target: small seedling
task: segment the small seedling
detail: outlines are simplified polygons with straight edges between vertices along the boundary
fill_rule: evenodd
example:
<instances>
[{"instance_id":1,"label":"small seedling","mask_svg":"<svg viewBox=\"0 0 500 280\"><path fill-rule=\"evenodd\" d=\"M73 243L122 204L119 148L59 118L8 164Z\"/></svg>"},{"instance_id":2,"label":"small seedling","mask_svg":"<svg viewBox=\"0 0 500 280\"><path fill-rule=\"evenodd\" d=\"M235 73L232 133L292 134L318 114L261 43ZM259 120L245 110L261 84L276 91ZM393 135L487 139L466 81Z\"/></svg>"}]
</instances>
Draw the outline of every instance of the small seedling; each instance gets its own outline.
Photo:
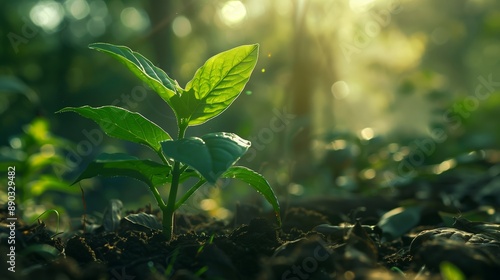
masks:
<instances>
[{"instance_id":1,"label":"small seedling","mask_svg":"<svg viewBox=\"0 0 500 280\"><path fill-rule=\"evenodd\" d=\"M178 134L176 140L157 125L138 113L114 106L92 107L88 106L64 108L58 112L75 112L96 122L108 136L130 141L144 145L154 150L163 163L142 159L124 154L102 154L85 169L75 182L95 176L128 176L144 182L149 186L163 214L163 232L168 240L172 238L174 212L200 187L207 182L213 184L220 178L235 178L247 183L264 196L273 207L279 224L281 225L278 200L269 184L263 176L243 166L234 166L235 162L247 151L251 143L235 134L225 132L211 133L198 137L184 137L188 127L202 124L216 117L229 107L239 95L248 81L258 59L258 44L240 46L218 54L208 59L202 67L197 70L191 81L183 88L162 70L154 65L142 55L124 46L118 46L105 43L95 43L88 46L92 49L108 54L122 63L136 76L154 90L172 109L176 117ZM177 194L179 183L190 177L197 177L198 181L177 201ZM158 188L170 183L169 198L165 204Z\"/></svg>"},{"instance_id":2,"label":"small seedling","mask_svg":"<svg viewBox=\"0 0 500 280\"><path fill-rule=\"evenodd\" d=\"M59 233L60 220L60 216L59 212L55 209L48 209L42 213L31 222L33 223L39 221L42 216L47 215L51 213L53 213L56 215L57 219L57 224L55 234L50 237L52 238L61 233L60 231Z\"/></svg>"}]
</instances>

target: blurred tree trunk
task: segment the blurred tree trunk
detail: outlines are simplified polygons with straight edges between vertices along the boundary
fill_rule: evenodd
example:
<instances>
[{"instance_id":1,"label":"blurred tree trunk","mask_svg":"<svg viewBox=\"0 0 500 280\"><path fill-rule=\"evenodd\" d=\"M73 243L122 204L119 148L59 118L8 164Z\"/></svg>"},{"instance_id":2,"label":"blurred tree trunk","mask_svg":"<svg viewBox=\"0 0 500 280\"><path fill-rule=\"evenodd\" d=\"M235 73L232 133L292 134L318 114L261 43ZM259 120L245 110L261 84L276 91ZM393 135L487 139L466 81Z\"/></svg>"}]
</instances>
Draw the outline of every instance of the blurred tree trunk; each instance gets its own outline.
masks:
<instances>
[{"instance_id":1,"label":"blurred tree trunk","mask_svg":"<svg viewBox=\"0 0 500 280\"><path fill-rule=\"evenodd\" d=\"M294 169L292 175L292 180L295 181L302 177L308 162L308 154L310 153L311 129L311 112L312 106L311 101L311 97L313 86L314 65L311 65L310 48L310 41L305 24L305 17L308 4L299 0L295 2L293 19L294 23L294 32L292 40L292 65L290 81L289 85L290 87L289 91L292 96L291 101L291 113L297 116L296 120L300 123L292 140L292 159L294 163Z\"/></svg>"},{"instance_id":2,"label":"blurred tree trunk","mask_svg":"<svg viewBox=\"0 0 500 280\"><path fill-rule=\"evenodd\" d=\"M292 18L294 26L294 31L292 41L292 65L291 74L288 92L291 94L291 113L297 116L297 126L292 141L292 159L294 166L292 173L292 181L301 180L314 173L314 159L312 155L312 142L313 138L318 136L313 136L317 124L313 122L315 110L321 110L322 118L327 118L329 123L333 123L333 116L327 102L331 101L330 87L332 79L336 76L333 67L333 59L331 41L332 38L323 38L321 34L322 30L318 32L314 32L307 26L306 18L312 16L309 12L312 5L323 5L322 3L297 0L294 6L294 17ZM314 100L316 94L322 94L320 97L324 105L320 107L316 106ZM330 111L328 115L323 115L325 106ZM328 20L327 15L328 11L324 11L325 19ZM324 7L313 7L320 10Z\"/></svg>"}]
</instances>

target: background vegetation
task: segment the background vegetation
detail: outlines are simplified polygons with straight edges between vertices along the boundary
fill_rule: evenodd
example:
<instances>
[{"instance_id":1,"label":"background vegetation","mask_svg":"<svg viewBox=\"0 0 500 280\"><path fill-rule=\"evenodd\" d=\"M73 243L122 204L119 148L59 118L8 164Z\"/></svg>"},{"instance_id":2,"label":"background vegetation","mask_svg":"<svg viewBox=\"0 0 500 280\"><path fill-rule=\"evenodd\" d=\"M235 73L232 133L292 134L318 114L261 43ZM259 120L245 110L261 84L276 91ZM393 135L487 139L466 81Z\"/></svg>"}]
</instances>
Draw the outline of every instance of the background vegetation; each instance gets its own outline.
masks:
<instances>
[{"instance_id":1,"label":"background vegetation","mask_svg":"<svg viewBox=\"0 0 500 280\"><path fill-rule=\"evenodd\" d=\"M500 2L491 0L421 1L399 0L322 0L162 1L92 0L26 1L3 1L0 5L0 115L1 119L0 162L6 173L6 166L16 164L17 170L18 200L24 204L25 212L32 216L49 208L64 209L72 215L82 214L82 204L79 186L69 186L82 169L99 153L123 151L145 158L155 158L145 148L103 136L95 124L76 115L55 115L55 111L68 106L112 104L138 111L171 133L175 126L173 114L154 93L129 74L125 68L109 58L87 48L88 43L103 42L126 45L150 58L183 86L208 57L241 44L260 43L261 53L255 72L240 98L216 121L207 123L206 130L233 132L252 141L253 147L241 162L263 173L277 192L281 201L311 196L383 193L415 178L430 176L453 170L477 158L499 159L500 131L497 127L500 111L498 56L500 52ZM82 181L89 212L102 210L109 199L121 199L129 209L146 205L152 198L146 187L137 182L121 178ZM202 209L221 219L232 214L236 200L268 206L248 187L239 188L232 182L221 182L219 187L206 187L183 208L187 211ZM206 131L192 129L191 134L202 134Z\"/></svg>"}]
</instances>

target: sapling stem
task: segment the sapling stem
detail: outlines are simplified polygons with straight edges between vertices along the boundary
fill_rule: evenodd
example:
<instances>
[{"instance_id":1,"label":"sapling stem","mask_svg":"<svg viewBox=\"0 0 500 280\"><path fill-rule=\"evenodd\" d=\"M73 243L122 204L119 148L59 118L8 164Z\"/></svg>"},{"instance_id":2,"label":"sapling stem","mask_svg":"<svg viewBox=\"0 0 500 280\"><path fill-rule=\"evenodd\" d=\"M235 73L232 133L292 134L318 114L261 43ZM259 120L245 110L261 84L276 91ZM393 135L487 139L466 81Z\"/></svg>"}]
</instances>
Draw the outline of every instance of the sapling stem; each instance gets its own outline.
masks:
<instances>
[{"instance_id":1,"label":"sapling stem","mask_svg":"<svg viewBox=\"0 0 500 280\"><path fill-rule=\"evenodd\" d=\"M177 194L181 172L180 163L179 161L174 161L172 173L172 180L168 199L166 207L162 208L163 216L163 222L162 220L164 234L167 240L171 240L173 234L174 218L174 214ZM181 124L179 126L178 139L183 139L188 125Z\"/></svg>"},{"instance_id":2,"label":"sapling stem","mask_svg":"<svg viewBox=\"0 0 500 280\"><path fill-rule=\"evenodd\" d=\"M162 210L166 208L166 205L163 200L158 190L155 186L150 186L150 189L154 196L160 209L162 209Z\"/></svg>"},{"instance_id":3,"label":"sapling stem","mask_svg":"<svg viewBox=\"0 0 500 280\"><path fill-rule=\"evenodd\" d=\"M180 174L184 173L187 169L189 166L187 165L183 165L185 166L181 167L180 172Z\"/></svg>"},{"instance_id":4,"label":"sapling stem","mask_svg":"<svg viewBox=\"0 0 500 280\"><path fill-rule=\"evenodd\" d=\"M176 203L174 209L175 210L177 210L192 194L200 187L205 183L206 183L206 181L205 179L201 179L187 191Z\"/></svg>"},{"instance_id":5,"label":"sapling stem","mask_svg":"<svg viewBox=\"0 0 500 280\"><path fill-rule=\"evenodd\" d=\"M164 164L165 163L168 167L171 167L171 164L170 163L163 153L159 152L157 153L160 158Z\"/></svg>"},{"instance_id":6,"label":"sapling stem","mask_svg":"<svg viewBox=\"0 0 500 280\"><path fill-rule=\"evenodd\" d=\"M179 179L180 175L179 168L180 163L177 161L175 161L172 173L172 181L168 201L166 207L162 209L163 215L163 228L164 234L167 240L171 240L173 235L174 215L175 205L178 187Z\"/></svg>"}]
</instances>

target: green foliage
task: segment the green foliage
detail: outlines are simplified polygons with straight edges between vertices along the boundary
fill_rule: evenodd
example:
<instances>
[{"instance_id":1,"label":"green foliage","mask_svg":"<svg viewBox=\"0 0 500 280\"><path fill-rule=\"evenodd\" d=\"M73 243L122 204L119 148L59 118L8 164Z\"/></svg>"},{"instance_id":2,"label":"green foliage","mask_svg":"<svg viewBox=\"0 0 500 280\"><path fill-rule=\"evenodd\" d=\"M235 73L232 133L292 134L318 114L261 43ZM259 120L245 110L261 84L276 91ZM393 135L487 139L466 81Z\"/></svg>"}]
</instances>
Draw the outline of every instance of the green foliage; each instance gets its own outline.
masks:
<instances>
[{"instance_id":1,"label":"green foliage","mask_svg":"<svg viewBox=\"0 0 500 280\"><path fill-rule=\"evenodd\" d=\"M55 209L48 209L42 213L35 219L34 219L33 223L40 220L39 219L43 216L52 213L54 213L57 219L56 233L57 235L59 231L60 221L60 216L59 212Z\"/></svg>"},{"instance_id":2,"label":"green foliage","mask_svg":"<svg viewBox=\"0 0 500 280\"><path fill-rule=\"evenodd\" d=\"M162 143L164 153L174 159L187 164L196 169L209 183L215 183L219 176L222 174L240 158L247 150L250 146L250 142L245 140L234 134L230 133L211 133L200 137L195 137L185 138L174 141L166 141Z\"/></svg>"},{"instance_id":3,"label":"green foliage","mask_svg":"<svg viewBox=\"0 0 500 280\"><path fill-rule=\"evenodd\" d=\"M76 179L75 183L87 178L91 178L97 176L124 176L133 178L143 182L151 187L165 184L169 182L168 177L164 176L171 171L171 167L149 160L141 160L127 154L116 153L114 154L108 154L104 153L99 155L97 159L90 163L82 174Z\"/></svg>"},{"instance_id":4,"label":"green foliage","mask_svg":"<svg viewBox=\"0 0 500 280\"><path fill-rule=\"evenodd\" d=\"M0 76L0 92L2 92L12 94L18 94L23 95L34 104L37 104L39 101L39 99L35 92L32 90L24 83L15 77L7 76Z\"/></svg>"},{"instance_id":5,"label":"green foliage","mask_svg":"<svg viewBox=\"0 0 500 280\"><path fill-rule=\"evenodd\" d=\"M239 95L248 81L257 61L258 55L258 44L238 47L214 56L208 60L202 67L197 70L192 80L187 83L185 93L173 99L176 110L182 122L186 122L191 126L201 124L215 117L224 111Z\"/></svg>"},{"instance_id":6,"label":"green foliage","mask_svg":"<svg viewBox=\"0 0 500 280\"><path fill-rule=\"evenodd\" d=\"M105 133L109 136L145 145L152 148L155 152L159 152L161 148L160 142L172 139L169 134L158 126L142 116L142 115L125 109L113 106L106 106L95 108L88 106L81 106L83 107L76 108L68 107L61 110L58 112L65 112L72 111L77 113L98 123Z\"/></svg>"},{"instance_id":7,"label":"green foliage","mask_svg":"<svg viewBox=\"0 0 500 280\"><path fill-rule=\"evenodd\" d=\"M381 228L384 234L384 238L388 240L392 240L398 238L416 225L417 225L420 220L422 211L422 206L411 206L409 207L399 207L388 212L383 215L377 225Z\"/></svg>"},{"instance_id":8,"label":"green foliage","mask_svg":"<svg viewBox=\"0 0 500 280\"><path fill-rule=\"evenodd\" d=\"M458 267L453 264L449 262L444 262L440 264L440 269L443 279L448 280L465 280L466 278L465 276Z\"/></svg>"},{"instance_id":9,"label":"green foliage","mask_svg":"<svg viewBox=\"0 0 500 280\"><path fill-rule=\"evenodd\" d=\"M65 181L61 176L61 166L65 166L64 150L60 147L73 146L68 140L51 134L49 122L44 118L39 117L23 127L23 133L10 138L10 146L0 147L0 167L6 171L8 166L13 166L16 170L16 176L15 181L17 186L16 191L17 194L16 199L20 202L32 201L38 199L40 195L48 191L54 191L66 193L78 193L77 189L68 189L69 182Z\"/></svg>"},{"instance_id":10,"label":"green foliage","mask_svg":"<svg viewBox=\"0 0 500 280\"><path fill-rule=\"evenodd\" d=\"M122 154L103 154L90 164L75 182L95 176L126 176L142 181L149 186L163 214L163 230L168 239L172 238L173 222L173 212L201 186L207 182L214 184L220 177L239 179L249 184L266 198L275 210L279 225L281 224L279 213L279 203L272 189L263 176L247 168L233 166L238 159L245 154L251 143L235 134L223 132L211 133L198 137L184 138L185 131L190 126L200 125L222 113L239 95L248 81L256 64L258 56L258 44L241 46L213 56L196 72L192 80L188 82L185 89L181 88L178 83L140 54L125 47L102 43L90 44L90 48L110 55L127 66L130 71L149 86L172 108L177 118L179 136L175 140L157 125L139 114L114 106L106 106L95 108L84 106L78 108L68 107L58 112L75 112L96 122L109 136L145 145L153 149L161 159L162 163L146 160L141 160L131 156ZM176 197L179 183L190 177L198 177L198 182L183 196L178 201ZM164 202L158 191L158 186L170 183L170 191L167 203Z\"/></svg>"},{"instance_id":11,"label":"green foliage","mask_svg":"<svg viewBox=\"0 0 500 280\"><path fill-rule=\"evenodd\" d=\"M253 187L256 191L262 194L265 198L273 207L276 214L279 215L280 211L279 206L276 202L276 198L273 190L269 186L267 180L263 176L248 168L240 166L233 166L228 169L222 176L224 178L233 178L238 179L248 184Z\"/></svg>"},{"instance_id":12,"label":"green foliage","mask_svg":"<svg viewBox=\"0 0 500 280\"><path fill-rule=\"evenodd\" d=\"M116 46L111 44L101 43L96 43L88 45L90 48L110 55L127 66L128 69L136 76L148 85L170 105L170 100L176 93L176 86L178 87L177 83L166 75L164 71L154 65L147 59L140 54L131 50L127 47L123 46Z\"/></svg>"}]
</instances>

